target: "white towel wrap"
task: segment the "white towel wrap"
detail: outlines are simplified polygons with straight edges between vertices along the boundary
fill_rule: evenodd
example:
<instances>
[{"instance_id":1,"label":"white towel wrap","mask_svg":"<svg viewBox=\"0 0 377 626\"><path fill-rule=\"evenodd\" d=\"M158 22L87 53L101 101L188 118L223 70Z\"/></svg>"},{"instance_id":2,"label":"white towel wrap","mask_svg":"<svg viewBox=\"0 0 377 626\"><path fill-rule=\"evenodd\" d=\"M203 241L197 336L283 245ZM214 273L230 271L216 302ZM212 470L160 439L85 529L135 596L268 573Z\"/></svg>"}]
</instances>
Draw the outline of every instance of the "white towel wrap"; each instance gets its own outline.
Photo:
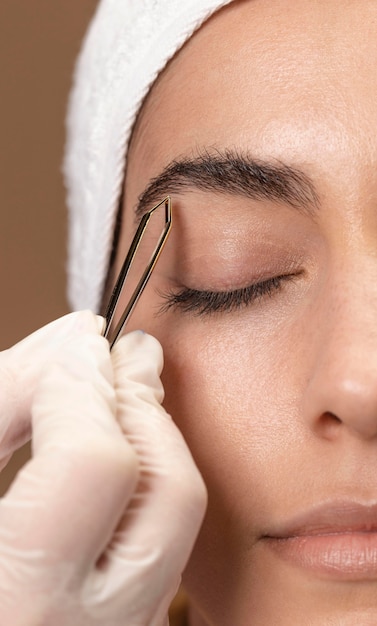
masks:
<instances>
[{"instance_id":1,"label":"white towel wrap","mask_svg":"<svg viewBox=\"0 0 377 626\"><path fill-rule=\"evenodd\" d=\"M67 141L64 166L69 214L68 273L68 298L73 309L89 308L98 311L110 256L115 220L123 181L128 143L136 116L145 97L158 75L170 59L211 14L233 0L101 0L89 28L76 66L67 119Z\"/></svg>"}]
</instances>

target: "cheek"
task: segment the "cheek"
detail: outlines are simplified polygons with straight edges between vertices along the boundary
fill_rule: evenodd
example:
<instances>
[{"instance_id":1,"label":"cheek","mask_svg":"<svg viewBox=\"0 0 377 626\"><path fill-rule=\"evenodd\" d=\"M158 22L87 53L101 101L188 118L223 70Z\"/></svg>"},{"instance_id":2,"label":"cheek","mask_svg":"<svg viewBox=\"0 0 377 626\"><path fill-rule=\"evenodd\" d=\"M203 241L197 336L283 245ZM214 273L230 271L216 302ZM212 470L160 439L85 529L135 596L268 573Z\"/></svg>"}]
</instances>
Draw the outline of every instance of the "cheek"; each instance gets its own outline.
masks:
<instances>
[{"instance_id":1,"label":"cheek","mask_svg":"<svg viewBox=\"0 0 377 626\"><path fill-rule=\"evenodd\" d=\"M303 305L289 315L276 314L263 309L248 309L242 314L197 318L171 311L165 314L155 314L162 302L157 294L161 285L158 276L153 275L129 323L128 330L140 328L156 337L163 346L165 363L162 378L166 394L164 405L182 432L207 485L209 496L208 512L203 531L207 541L214 542L213 554L224 551L224 568L230 552L240 555L263 532L273 516L285 511L287 500L305 497L295 479L307 464L308 434L301 408L310 362L307 337L309 327L313 326L312 307ZM228 547L223 547L225 533Z\"/></svg>"},{"instance_id":2,"label":"cheek","mask_svg":"<svg viewBox=\"0 0 377 626\"><path fill-rule=\"evenodd\" d=\"M213 321L187 320L182 316L167 315L154 318L147 314L148 295L142 307L145 313L136 313L132 323L155 335L163 345L165 364L162 377L166 394L165 405L184 435L209 489L211 503L217 510L238 512L250 520L250 509L254 517L262 510L261 503L269 497L267 473L272 480L287 459L287 447L292 444L292 437L297 436L297 391L293 366L299 371L301 364L296 355L291 354L290 345L297 343L297 328L292 338L290 328L269 330L255 329L251 321ZM247 495L250 508L242 504L243 494ZM150 301L149 312L154 307Z\"/></svg>"}]
</instances>

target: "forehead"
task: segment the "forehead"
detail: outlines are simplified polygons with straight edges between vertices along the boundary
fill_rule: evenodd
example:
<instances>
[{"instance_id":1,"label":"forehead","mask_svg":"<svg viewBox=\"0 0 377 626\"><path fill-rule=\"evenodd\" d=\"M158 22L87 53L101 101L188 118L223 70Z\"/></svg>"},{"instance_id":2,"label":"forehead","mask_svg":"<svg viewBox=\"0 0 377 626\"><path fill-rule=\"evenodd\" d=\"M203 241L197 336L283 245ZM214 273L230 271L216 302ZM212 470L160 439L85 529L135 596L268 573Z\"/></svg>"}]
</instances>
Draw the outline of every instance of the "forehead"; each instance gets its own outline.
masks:
<instances>
[{"instance_id":1,"label":"forehead","mask_svg":"<svg viewBox=\"0 0 377 626\"><path fill-rule=\"evenodd\" d=\"M254 158L295 167L309 176L318 190L323 191L322 182L327 176L331 184L335 181L338 188L338 200L350 199L350 205L360 197L361 176L367 179L372 169L376 196L377 182L377 154L375 138L377 131L376 99L377 89L377 0L236 0L210 18L180 50L159 77L149 93L135 127L128 156L125 202L126 206L135 207L138 198L149 183L172 163L207 153L215 154L234 149L240 153L251 154ZM125 211L125 223L133 218L133 212ZM171 191L166 187L161 197Z\"/></svg>"},{"instance_id":2,"label":"forehead","mask_svg":"<svg viewBox=\"0 0 377 626\"><path fill-rule=\"evenodd\" d=\"M363 121L377 125L375 118L377 41L377 5L376 1L282 0L244 0L232 4L220 11L203 26L174 58L151 91L142 111L131 148L131 157L136 142L144 170L154 174L154 164L165 165L178 155L189 154L195 148L223 146L251 149L256 156L265 156L266 150L277 158L295 158L298 141L301 149L303 134L309 142L321 136L321 148L339 150L339 142L353 141L343 129L351 126L363 132Z\"/></svg>"}]
</instances>

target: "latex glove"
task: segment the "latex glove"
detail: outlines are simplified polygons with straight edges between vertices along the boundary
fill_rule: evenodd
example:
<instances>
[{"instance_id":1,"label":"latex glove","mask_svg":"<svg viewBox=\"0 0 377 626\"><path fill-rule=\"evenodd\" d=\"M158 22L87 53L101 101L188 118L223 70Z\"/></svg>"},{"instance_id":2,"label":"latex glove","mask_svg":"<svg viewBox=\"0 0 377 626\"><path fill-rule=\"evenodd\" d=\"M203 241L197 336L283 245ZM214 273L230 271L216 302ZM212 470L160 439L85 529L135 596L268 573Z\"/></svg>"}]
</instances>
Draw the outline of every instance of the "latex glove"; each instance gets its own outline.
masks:
<instances>
[{"instance_id":1,"label":"latex glove","mask_svg":"<svg viewBox=\"0 0 377 626\"><path fill-rule=\"evenodd\" d=\"M4 466L14 450L30 439L31 433L31 404L42 370L64 343L86 332L99 333L103 329L104 321L102 317L93 315L90 311L81 311L66 315L45 326L11 348L0 353L0 469Z\"/></svg>"},{"instance_id":2,"label":"latex glove","mask_svg":"<svg viewBox=\"0 0 377 626\"><path fill-rule=\"evenodd\" d=\"M91 327L51 353L29 400L20 403L24 410L30 400L33 435L33 458L19 474L0 506L0 624L16 626L95 626L159 626L167 624L167 611L190 553L204 514L206 498L203 483L180 433L160 404L163 394L159 375L162 364L162 352L157 340L140 332L132 333L120 340L110 356L107 340L99 337L94 316Z\"/></svg>"}]
</instances>

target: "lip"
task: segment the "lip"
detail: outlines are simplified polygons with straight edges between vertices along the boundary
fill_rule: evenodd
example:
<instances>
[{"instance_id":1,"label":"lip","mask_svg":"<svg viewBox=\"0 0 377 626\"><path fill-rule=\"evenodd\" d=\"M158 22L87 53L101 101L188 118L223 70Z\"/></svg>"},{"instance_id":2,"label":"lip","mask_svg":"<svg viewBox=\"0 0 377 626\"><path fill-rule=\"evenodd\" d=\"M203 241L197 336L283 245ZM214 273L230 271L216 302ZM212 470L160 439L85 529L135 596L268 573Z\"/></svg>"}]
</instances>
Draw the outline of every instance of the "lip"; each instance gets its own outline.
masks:
<instances>
[{"instance_id":1,"label":"lip","mask_svg":"<svg viewBox=\"0 0 377 626\"><path fill-rule=\"evenodd\" d=\"M321 575L342 580L366 580L377 579L377 503L369 504L362 504L355 502L344 501L328 503L314 508L289 520L263 537L264 542L273 550L278 557L295 565Z\"/></svg>"}]
</instances>

